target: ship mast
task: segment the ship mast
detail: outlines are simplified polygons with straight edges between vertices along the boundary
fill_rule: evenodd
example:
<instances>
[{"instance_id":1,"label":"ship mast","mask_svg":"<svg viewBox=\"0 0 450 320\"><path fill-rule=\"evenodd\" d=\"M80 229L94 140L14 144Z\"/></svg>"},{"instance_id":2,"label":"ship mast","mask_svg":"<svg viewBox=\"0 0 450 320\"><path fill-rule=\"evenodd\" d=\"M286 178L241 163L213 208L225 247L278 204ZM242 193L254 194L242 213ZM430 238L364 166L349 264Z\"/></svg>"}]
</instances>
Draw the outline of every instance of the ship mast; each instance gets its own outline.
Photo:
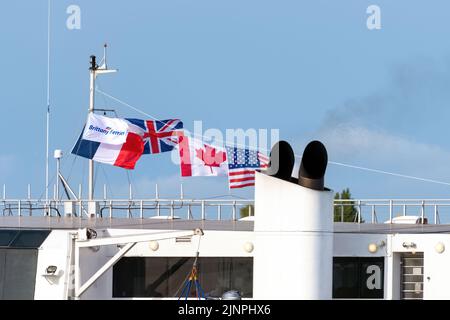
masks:
<instances>
[{"instance_id":1,"label":"ship mast","mask_svg":"<svg viewBox=\"0 0 450 320\"><path fill-rule=\"evenodd\" d=\"M96 63L96 56L92 55L91 57L90 77L90 83L89 114L94 113L95 87L96 71L98 67ZM92 159L89 162L88 191L88 200L92 201L94 197L94 189L93 185L94 173L94 163Z\"/></svg>"},{"instance_id":2,"label":"ship mast","mask_svg":"<svg viewBox=\"0 0 450 320\"><path fill-rule=\"evenodd\" d=\"M101 74L104 74L117 72L117 70L107 68L106 60L107 56L106 53L107 47L107 43L104 46L104 57L102 61L103 64L99 67L97 64L95 55L91 55L90 60L90 87L89 110L89 115L95 111L94 104L95 106L95 85L96 77ZM89 159L89 165L88 188L88 200L90 201L94 200L94 161Z\"/></svg>"}]
</instances>

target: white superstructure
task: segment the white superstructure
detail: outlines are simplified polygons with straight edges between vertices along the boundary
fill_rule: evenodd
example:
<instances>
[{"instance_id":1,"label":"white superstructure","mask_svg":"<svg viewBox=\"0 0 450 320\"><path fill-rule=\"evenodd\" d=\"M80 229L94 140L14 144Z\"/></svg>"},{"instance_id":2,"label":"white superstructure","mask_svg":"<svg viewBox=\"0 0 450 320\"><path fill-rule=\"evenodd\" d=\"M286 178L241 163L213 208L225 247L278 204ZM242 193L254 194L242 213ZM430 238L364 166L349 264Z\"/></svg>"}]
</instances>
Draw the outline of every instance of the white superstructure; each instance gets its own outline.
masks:
<instances>
[{"instance_id":1,"label":"white superstructure","mask_svg":"<svg viewBox=\"0 0 450 320\"><path fill-rule=\"evenodd\" d=\"M268 235L272 241L257 229L280 229L300 222L302 205L291 211L286 208L272 208L258 225L258 210L265 211L257 205L254 219L239 220L235 213L250 202L207 200L202 201L188 200L162 200L137 200L128 206L127 214L120 217L120 206L111 200L98 200L98 208L105 208L103 217L64 215L65 200L51 205L59 209L61 216L46 216L43 206L37 210L37 202L22 200L20 207L5 199L2 203L3 214L0 218L0 280L2 299L76 299L75 282L78 273L81 287L128 243L137 242L119 261L100 276L77 298L84 299L176 299L198 251L199 255L199 280L207 295L218 297L226 290L240 290L245 298L261 297L291 299L308 298L440 299L450 299L448 288L450 277L447 271L450 261L450 252L448 248L450 242L449 225L434 223L435 207L444 208L448 200L384 201L383 205L391 203L394 216L401 215L404 207L409 211L420 212L423 203L423 214L431 224L411 223L372 223L372 206L376 200L353 201L361 206L361 222L333 223L329 241L333 241L332 290L329 286L330 277L325 270L330 270L327 247L313 239L308 247L303 246L300 233L292 236ZM86 247L91 242L99 239L115 244ZM293 215L291 224L282 224L284 214ZM79 265L75 263L76 242L80 244ZM194 234L198 227L205 233L201 237ZM382 220L389 221L389 205ZM116 239L124 235L124 243L118 245ZM87 229L92 230L90 240L85 237ZM377 217L381 219L382 209L377 207ZM322 291L310 291L314 288L327 288ZM338 213L341 204L335 203ZM319 261L324 264L324 269L318 265ZM320 216L328 221L333 218ZM171 214L180 218L171 219ZM308 207L317 211L319 207Z\"/></svg>"}]
</instances>

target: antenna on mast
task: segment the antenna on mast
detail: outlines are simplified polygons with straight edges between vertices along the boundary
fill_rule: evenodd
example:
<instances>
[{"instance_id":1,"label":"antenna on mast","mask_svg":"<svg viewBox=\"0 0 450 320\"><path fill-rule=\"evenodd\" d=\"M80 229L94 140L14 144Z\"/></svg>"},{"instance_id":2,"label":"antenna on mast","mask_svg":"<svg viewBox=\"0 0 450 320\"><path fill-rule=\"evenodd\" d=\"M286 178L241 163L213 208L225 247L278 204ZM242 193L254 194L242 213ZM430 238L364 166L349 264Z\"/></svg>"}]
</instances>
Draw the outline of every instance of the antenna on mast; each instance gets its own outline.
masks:
<instances>
[{"instance_id":1,"label":"antenna on mast","mask_svg":"<svg viewBox=\"0 0 450 320\"><path fill-rule=\"evenodd\" d=\"M100 63L101 66L97 69L107 70L108 69L107 66L107 48L108 46L106 42L103 47L104 47L104 53L103 58Z\"/></svg>"},{"instance_id":2,"label":"antenna on mast","mask_svg":"<svg viewBox=\"0 0 450 320\"><path fill-rule=\"evenodd\" d=\"M99 74L114 73L118 71L119 70L113 69L108 69L107 62L107 51L108 45L106 42L103 47L104 51L104 54L99 67L97 64L95 70L97 75Z\"/></svg>"}]
</instances>

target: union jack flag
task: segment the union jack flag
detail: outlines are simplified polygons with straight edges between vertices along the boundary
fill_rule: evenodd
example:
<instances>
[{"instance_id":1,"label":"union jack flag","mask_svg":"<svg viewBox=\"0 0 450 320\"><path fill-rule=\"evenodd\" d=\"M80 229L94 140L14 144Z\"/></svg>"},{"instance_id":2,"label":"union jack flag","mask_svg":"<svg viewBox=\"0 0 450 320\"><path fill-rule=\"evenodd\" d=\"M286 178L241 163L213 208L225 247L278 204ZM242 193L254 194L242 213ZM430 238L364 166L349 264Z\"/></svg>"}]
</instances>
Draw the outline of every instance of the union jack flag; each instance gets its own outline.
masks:
<instances>
[{"instance_id":1,"label":"union jack flag","mask_svg":"<svg viewBox=\"0 0 450 320\"><path fill-rule=\"evenodd\" d=\"M183 122L177 119L161 120L151 120L129 119L125 119L140 130L143 136L144 144L144 149L143 154L154 154L172 151L178 144L178 137L182 134Z\"/></svg>"},{"instance_id":2,"label":"union jack flag","mask_svg":"<svg viewBox=\"0 0 450 320\"><path fill-rule=\"evenodd\" d=\"M255 170L268 168L269 158L258 151L233 147L227 147L227 154L229 170L229 189L242 188L255 185Z\"/></svg>"}]
</instances>

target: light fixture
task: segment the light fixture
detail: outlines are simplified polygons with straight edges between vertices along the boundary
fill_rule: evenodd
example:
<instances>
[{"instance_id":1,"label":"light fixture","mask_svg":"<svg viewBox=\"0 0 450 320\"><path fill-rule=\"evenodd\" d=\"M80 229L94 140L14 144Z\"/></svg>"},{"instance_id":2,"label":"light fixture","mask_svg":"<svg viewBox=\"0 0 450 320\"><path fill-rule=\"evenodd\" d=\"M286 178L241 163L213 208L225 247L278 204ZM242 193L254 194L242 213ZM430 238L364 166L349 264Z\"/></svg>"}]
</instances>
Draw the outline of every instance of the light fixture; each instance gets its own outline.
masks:
<instances>
[{"instance_id":1,"label":"light fixture","mask_svg":"<svg viewBox=\"0 0 450 320\"><path fill-rule=\"evenodd\" d=\"M246 242L244 245L244 250L248 253L249 253L253 252L254 248L254 246L252 242Z\"/></svg>"},{"instance_id":2,"label":"light fixture","mask_svg":"<svg viewBox=\"0 0 450 320\"><path fill-rule=\"evenodd\" d=\"M445 247L444 243L440 242L438 242L435 246L435 251L440 254L441 254L445 251Z\"/></svg>"},{"instance_id":3,"label":"light fixture","mask_svg":"<svg viewBox=\"0 0 450 320\"><path fill-rule=\"evenodd\" d=\"M153 251L157 251L159 249L159 245L158 241L150 241L149 244L150 249Z\"/></svg>"},{"instance_id":4,"label":"light fixture","mask_svg":"<svg viewBox=\"0 0 450 320\"><path fill-rule=\"evenodd\" d=\"M371 243L370 245L369 243L368 250L370 253L374 253L377 252L378 248L376 244L375 243Z\"/></svg>"},{"instance_id":5,"label":"light fixture","mask_svg":"<svg viewBox=\"0 0 450 320\"><path fill-rule=\"evenodd\" d=\"M47 267L46 270L46 274L49 275L55 275L55 274L57 270L57 266L51 265Z\"/></svg>"},{"instance_id":6,"label":"light fixture","mask_svg":"<svg viewBox=\"0 0 450 320\"><path fill-rule=\"evenodd\" d=\"M416 243L412 242L403 242L402 246L407 249L413 248L413 249L417 247Z\"/></svg>"},{"instance_id":7,"label":"light fixture","mask_svg":"<svg viewBox=\"0 0 450 320\"><path fill-rule=\"evenodd\" d=\"M53 285L58 283L59 279L64 273L64 271L60 269L58 269L58 267L54 265L50 265L46 267L44 272L42 275L49 283Z\"/></svg>"},{"instance_id":8,"label":"light fixture","mask_svg":"<svg viewBox=\"0 0 450 320\"><path fill-rule=\"evenodd\" d=\"M417 246L416 243L412 242L403 242L402 245L405 249L411 249L411 254L415 255L416 253Z\"/></svg>"},{"instance_id":9,"label":"light fixture","mask_svg":"<svg viewBox=\"0 0 450 320\"><path fill-rule=\"evenodd\" d=\"M377 244L378 243L370 243L368 247L368 251L371 253L375 253L377 252L379 248L384 247L386 245L385 241L381 241Z\"/></svg>"}]
</instances>

